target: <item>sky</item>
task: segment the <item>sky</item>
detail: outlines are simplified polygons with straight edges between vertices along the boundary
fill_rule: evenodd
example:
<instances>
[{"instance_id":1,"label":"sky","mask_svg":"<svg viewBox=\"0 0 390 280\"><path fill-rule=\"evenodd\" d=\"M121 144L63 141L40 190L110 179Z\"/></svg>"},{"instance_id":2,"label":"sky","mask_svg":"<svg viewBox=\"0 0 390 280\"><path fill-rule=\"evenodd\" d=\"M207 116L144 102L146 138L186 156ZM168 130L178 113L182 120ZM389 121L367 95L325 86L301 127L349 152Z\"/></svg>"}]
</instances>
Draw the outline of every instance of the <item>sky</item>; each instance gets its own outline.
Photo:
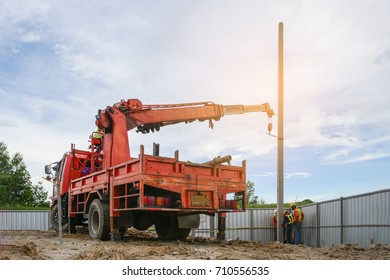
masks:
<instances>
[{"instance_id":1,"label":"sky","mask_svg":"<svg viewBox=\"0 0 390 280\"><path fill-rule=\"evenodd\" d=\"M95 129L94 122L98 109L103 109L123 99L138 98L145 104L181 103L207 101L228 105L235 104L253 105L268 102L277 114L277 73L278 23L284 22L284 172L284 198L286 202L307 199L320 201L390 188L390 35L389 1L248 1L215 0L115 1L14 1L0 0L0 141L6 143L11 154L22 153L34 184L42 180L45 165L59 160L73 143L80 149L88 149L88 135ZM163 128L157 133L144 135L129 131L131 155L137 158L140 145L145 145L146 153L152 153L152 142L160 143L160 155L173 157L175 150L180 150L180 159L184 161L203 162L218 156L232 155L232 165L241 165L242 160L247 160L247 179L255 183L256 196L268 203L276 202L277 176L277 138L267 135L268 117L263 113L252 113L244 115L224 116L211 131L206 123L180 124ZM273 135L277 133L277 115L272 119ZM44 186L51 193L50 183L44 182Z\"/></svg>"}]
</instances>

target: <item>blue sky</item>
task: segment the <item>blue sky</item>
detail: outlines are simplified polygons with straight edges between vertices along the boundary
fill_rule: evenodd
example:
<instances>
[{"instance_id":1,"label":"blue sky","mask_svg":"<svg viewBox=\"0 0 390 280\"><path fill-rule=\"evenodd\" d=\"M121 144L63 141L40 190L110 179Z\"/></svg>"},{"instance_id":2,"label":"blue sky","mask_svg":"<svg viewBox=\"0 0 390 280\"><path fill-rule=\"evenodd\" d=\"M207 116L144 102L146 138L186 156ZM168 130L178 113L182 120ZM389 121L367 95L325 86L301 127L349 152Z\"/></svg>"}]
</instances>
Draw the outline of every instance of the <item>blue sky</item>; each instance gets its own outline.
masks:
<instances>
[{"instance_id":1,"label":"blue sky","mask_svg":"<svg viewBox=\"0 0 390 280\"><path fill-rule=\"evenodd\" d=\"M388 16L390 5L388 1L77 1L1 1L0 5L0 140L6 143L11 153L22 152L34 183L41 180L44 165L59 159L73 142L79 149L87 149L88 136L94 129L94 117L97 111L122 99L138 98L145 104L211 101L222 104L260 104L268 101L277 112L277 24L284 21L285 34L285 201L300 200L308 198L318 201L372 191L390 187L390 111L390 20ZM144 144L147 152L151 153L153 141L161 144L161 155L173 156L175 150L180 149L180 159L201 163L216 156L233 155L233 164L240 165L243 159L247 159L247 179L255 182L256 194L267 202L276 202L276 138L267 136L267 119L265 114L257 113L235 116L225 116L211 131L205 123L183 124L164 128L158 133L146 135L129 132L132 155L137 156L140 144ZM276 134L277 121L274 117L273 123ZM43 184L50 190L50 183Z\"/></svg>"}]
</instances>

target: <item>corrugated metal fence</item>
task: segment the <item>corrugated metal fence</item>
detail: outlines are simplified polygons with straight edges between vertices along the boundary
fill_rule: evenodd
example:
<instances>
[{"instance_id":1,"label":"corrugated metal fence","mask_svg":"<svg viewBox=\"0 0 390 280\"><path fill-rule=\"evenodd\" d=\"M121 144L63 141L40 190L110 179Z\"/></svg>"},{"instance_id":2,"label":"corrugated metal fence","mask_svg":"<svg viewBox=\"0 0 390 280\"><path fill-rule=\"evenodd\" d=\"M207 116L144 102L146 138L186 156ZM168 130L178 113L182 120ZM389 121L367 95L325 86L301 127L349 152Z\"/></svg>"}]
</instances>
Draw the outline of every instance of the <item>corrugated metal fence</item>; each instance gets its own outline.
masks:
<instances>
[{"instance_id":1,"label":"corrugated metal fence","mask_svg":"<svg viewBox=\"0 0 390 280\"><path fill-rule=\"evenodd\" d=\"M390 244L390 189L312 204L302 207L305 217L302 227L302 240L304 244L316 247L322 247L345 243L359 244L366 247L372 244ZM274 235L272 219L274 209L247 209L246 213L236 213L228 214L226 224L226 238L231 239L238 239L252 241L260 241L266 244L272 241ZM49 220L49 211L0 211L0 230L48 230L50 225ZM207 237L216 237L217 231L217 218L201 215L201 223L198 229L193 230L192 235Z\"/></svg>"},{"instance_id":2,"label":"corrugated metal fence","mask_svg":"<svg viewBox=\"0 0 390 280\"><path fill-rule=\"evenodd\" d=\"M358 244L367 247L373 244L390 244L390 189L332 200L308 205L301 208L305 215L305 217L302 227L302 240L304 244L316 247L323 247L346 243ZM266 244L273 241L273 224L272 219L274 209L247 209L246 213L238 213L228 214L226 226L226 237L229 239L238 239L252 241L260 241ZM215 237L217 228L217 218L205 216L201 216L200 228L193 231L193 235L207 237Z\"/></svg>"},{"instance_id":3,"label":"corrugated metal fence","mask_svg":"<svg viewBox=\"0 0 390 280\"><path fill-rule=\"evenodd\" d=\"M302 208L305 214L305 220L303 226L303 239L309 245L319 247L330 246L336 244L348 243L357 244L367 247L373 244L390 244L390 189L386 190L359 195L319 203L308 206Z\"/></svg>"},{"instance_id":4,"label":"corrugated metal fence","mask_svg":"<svg viewBox=\"0 0 390 280\"><path fill-rule=\"evenodd\" d=\"M50 211L28 211L6 210L0 210L0 230L37 230L48 231L50 223L49 220L50 215Z\"/></svg>"}]
</instances>

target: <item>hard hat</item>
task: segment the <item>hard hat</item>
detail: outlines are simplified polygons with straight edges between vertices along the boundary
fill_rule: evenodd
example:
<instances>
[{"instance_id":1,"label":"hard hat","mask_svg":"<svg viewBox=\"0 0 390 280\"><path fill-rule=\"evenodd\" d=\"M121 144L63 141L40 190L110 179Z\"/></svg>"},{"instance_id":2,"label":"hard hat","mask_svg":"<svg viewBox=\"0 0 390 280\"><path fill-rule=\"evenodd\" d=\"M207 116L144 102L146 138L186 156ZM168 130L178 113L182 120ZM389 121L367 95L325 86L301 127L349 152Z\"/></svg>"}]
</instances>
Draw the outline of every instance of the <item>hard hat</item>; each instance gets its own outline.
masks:
<instances>
[{"instance_id":1,"label":"hard hat","mask_svg":"<svg viewBox=\"0 0 390 280\"><path fill-rule=\"evenodd\" d=\"M275 209L274 212L274 214L277 214L277 209Z\"/></svg>"},{"instance_id":2,"label":"hard hat","mask_svg":"<svg viewBox=\"0 0 390 280\"><path fill-rule=\"evenodd\" d=\"M294 202L290 203L290 207L296 206L296 204L297 203Z\"/></svg>"}]
</instances>

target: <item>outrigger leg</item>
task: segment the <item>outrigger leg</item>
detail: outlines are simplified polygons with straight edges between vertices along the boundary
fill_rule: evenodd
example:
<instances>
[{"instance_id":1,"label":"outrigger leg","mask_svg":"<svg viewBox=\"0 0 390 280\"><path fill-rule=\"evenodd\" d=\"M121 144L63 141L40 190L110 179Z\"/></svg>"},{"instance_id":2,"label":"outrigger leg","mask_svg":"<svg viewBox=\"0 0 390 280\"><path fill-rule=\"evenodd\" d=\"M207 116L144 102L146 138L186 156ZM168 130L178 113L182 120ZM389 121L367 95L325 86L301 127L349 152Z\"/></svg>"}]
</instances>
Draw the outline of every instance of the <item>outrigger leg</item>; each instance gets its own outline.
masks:
<instances>
[{"instance_id":1,"label":"outrigger leg","mask_svg":"<svg viewBox=\"0 0 390 280\"><path fill-rule=\"evenodd\" d=\"M217 239L220 240L225 240L226 238L225 232L226 228L226 213L219 213L218 216L218 228Z\"/></svg>"}]
</instances>

